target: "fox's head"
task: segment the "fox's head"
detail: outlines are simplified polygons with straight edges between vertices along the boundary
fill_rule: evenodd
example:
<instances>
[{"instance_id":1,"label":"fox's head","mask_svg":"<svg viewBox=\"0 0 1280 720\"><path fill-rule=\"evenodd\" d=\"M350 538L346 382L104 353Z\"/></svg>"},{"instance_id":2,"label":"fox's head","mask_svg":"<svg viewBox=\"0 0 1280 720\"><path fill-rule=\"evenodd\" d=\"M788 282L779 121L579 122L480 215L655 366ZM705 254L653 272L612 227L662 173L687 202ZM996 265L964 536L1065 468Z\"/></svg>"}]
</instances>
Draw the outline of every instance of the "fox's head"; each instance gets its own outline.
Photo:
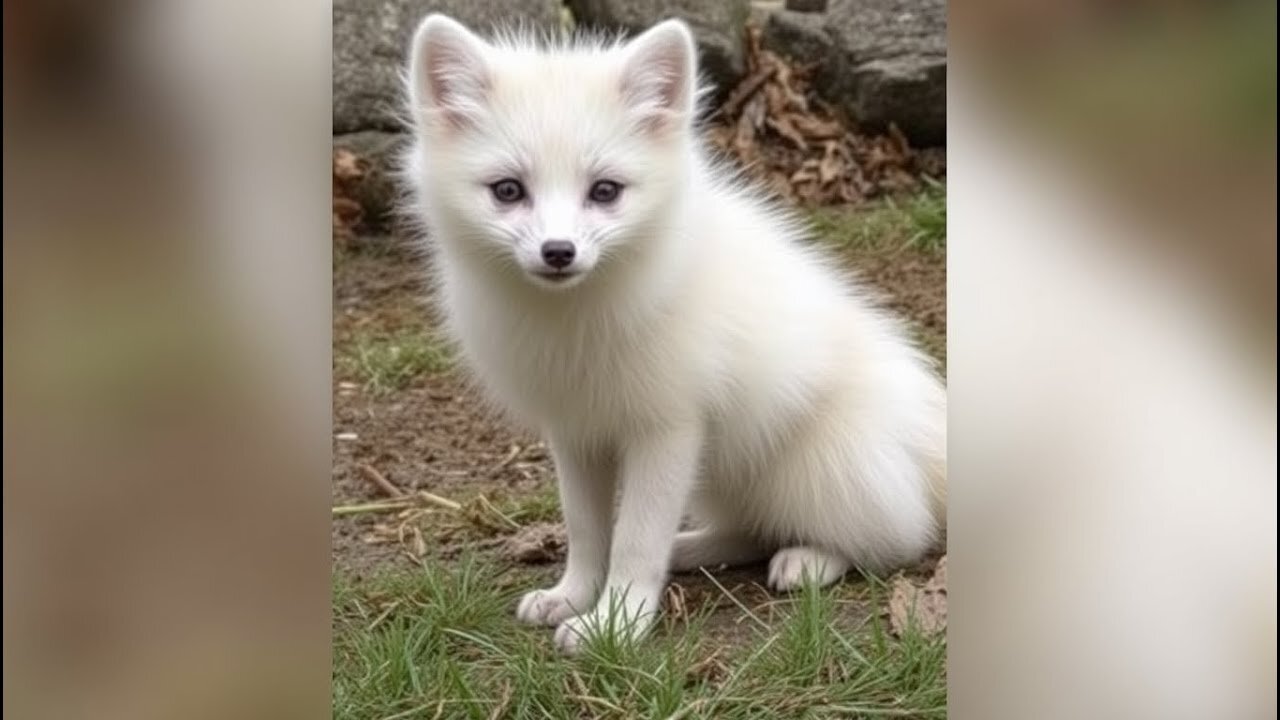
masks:
<instances>
[{"instance_id":1,"label":"fox's head","mask_svg":"<svg viewBox=\"0 0 1280 720\"><path fill-rule=\"evenodd\" d=\"M539 287L557 290L573 287L617 256L643 251L646 240L660 235L676 207L682 207L693 155L696 96L696 51L690 31L681 21L665 21L627 43L575 42L547 48L512 36L488 43L444 15L427 16L413 37L407 76L410 111L417 137L409 170L432 227L452 250L519 273Z\"/></svg>"}]
</instances>

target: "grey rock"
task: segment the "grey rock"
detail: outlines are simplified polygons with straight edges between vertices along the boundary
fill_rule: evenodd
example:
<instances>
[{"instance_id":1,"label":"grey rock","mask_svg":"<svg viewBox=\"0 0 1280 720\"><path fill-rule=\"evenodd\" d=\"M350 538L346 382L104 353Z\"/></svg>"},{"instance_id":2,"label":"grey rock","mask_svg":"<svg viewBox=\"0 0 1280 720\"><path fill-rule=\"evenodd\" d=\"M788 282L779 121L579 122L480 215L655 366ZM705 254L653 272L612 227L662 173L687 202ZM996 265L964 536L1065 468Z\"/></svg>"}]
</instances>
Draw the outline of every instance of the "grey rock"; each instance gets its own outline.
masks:
<instances>
[{"instance_id":1,"label":"grey rock","mask_svg":"<svg viewBox=\"0 0 1280 720\"><path fill-rule=\"evenodd\" d=\"M745 25L751 11L750 0L569 0L568 4L579 26L610 31L620 30L634 36L662 20L677 18L686 21L693 30L699 51L699 63L703 76L714 85L714 96L722 99L745 74Z\"/></svg>"},{"instance_id":2,"label":"grey rock","mask_svg":"<svg viewBox=\"0 0 1280 720\"><path fill-rule=\"evenodd\" d=\"M398 133L379 131L363 131L333 136L334 149L347 149L365 161L366 174L351 188L351 198L359 203L364 210L362 221L355 229L359 234L375 234L388 233L397 228L397 217L395 210L399 198L400 188L395 173L408 136Z\"/></svg>"},{"instance_id":3,"label":"grey rock","mask_svg":"<svg viewBox=\"0 0 1280 720\"><path fill-rule=\"evenodd\" d=\"M832 0L827 15L827 29L840 51L840 78L826 77L828 88L839 94L839 103L856 122L869 129L881 130L894 122L914 144L927 146L945 143L946 0Z\"/></svg>"},{"instance_id":4,"label":"grey rock","mask_svg":"<svg viewBox=\"0 0 1280 720\"><path fill-rule=\"evenodd\" d=\"M944 0L833 0L827 15L829 30L840 46L853 62L858 63L904 56L946 56L946 6Z\"/></svg>"},{"instance_id":5,"label":"grey rock","mask_svg":"<svg viewBox=\"0 0 1280 720\"><path fill-rule=\"evenodd\" d=\"M410 38L422 18L433 12L446 13L480 34L488 33L497 25L525 24L542 28L557 28L561 20L559 4L553 0L333 0L333 132L344 133L365 130L401 130L402 91L401 77Z\"/></svg>"},{"instance_id":6,"label":"grey rock","mask_svg":"<svg viewBox=\"0 0 1280 720\"><path fill-rule=\"evenodd\" d=\"M775 11L769 15L762 28L762 42L764 46L792 60L805 64L817 63L824 66L837 64L839 59L835 55L835 42L827 30L825 17L818 15L786 11Z\"/></svg>"},{"instance_id":7,"label":"grey rock","mask_svg":"<svg viewBox=\"0 0 1280 720\"><path fill-rule=\"evenodd\" d=\"M904 57L892 59L870 61L857 66L851 78L852 93L845 99L845 109L864 126L874 129L883 129L893 122L916 146L927 147L944 145L946 136L946 57Z\"/></svg>"},{"instance_id":8,"label":"grey rock","mask_svg":"<svg viewBox=\"0 0 1280 720\"><path fill-rule=\"evenodd\" d=\"M783 10L772 12L764 26L764 45L802 63L819 64L814 87L824 99L842 109L860 128L883 132L892 122L918 147L945 144L946 28L946 0L830 0L826 14L799 13Z\"/></svg>"}]
</instances>

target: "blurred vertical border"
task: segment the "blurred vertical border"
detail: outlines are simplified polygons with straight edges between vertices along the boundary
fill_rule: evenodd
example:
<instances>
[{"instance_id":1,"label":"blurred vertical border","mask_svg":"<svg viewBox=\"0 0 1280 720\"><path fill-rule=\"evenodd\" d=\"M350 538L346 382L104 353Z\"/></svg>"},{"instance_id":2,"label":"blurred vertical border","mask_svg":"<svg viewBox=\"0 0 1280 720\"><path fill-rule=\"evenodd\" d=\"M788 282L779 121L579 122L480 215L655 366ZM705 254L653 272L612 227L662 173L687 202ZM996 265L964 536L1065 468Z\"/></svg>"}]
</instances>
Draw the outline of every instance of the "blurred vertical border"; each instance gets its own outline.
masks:
<instances>
[{"instance_id":1,"label":"blurred vertical border","mask_svg":"<svg viewBox=\"0 0 1280 720\"><path fill-rule=\"evenodd\" d=\"M1268 2L1124 2L980 0L951 6L948 100L949 203L950 578L949 709L956 718L1250 718L1276 715L1276 5Z\"/></svg>"},{"instance_id":2,"label":"blurred vertical border","mask_svg":"<svg viewBox=\"0 0 1280 720\"><path fill-rule=\"evenodd\" d=\"M328 713L330 187L330 10L327 3L221 1L21 0L4 5L4 713L17 718L323 717Z\"/></svg>"}]
</instances>

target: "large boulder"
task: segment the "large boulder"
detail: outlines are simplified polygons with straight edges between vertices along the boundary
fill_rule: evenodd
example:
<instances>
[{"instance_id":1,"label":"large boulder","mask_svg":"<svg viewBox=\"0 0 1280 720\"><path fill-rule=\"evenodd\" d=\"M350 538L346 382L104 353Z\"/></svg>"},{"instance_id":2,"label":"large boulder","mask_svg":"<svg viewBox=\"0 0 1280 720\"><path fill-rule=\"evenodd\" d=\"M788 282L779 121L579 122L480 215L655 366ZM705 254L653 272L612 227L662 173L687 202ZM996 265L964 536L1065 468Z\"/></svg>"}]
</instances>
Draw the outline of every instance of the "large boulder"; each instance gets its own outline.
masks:
<instances>
[{"instance_id":1,"label":"large boulder","mask_svg":"<svg viewBox=\"0 0 1280 720\"><path fill-rule=\"evenodd\" d=\"M715 86L715 94L719 99L728 94L745 73L745 25L751 11L751 0L569 0L568 4L579 27L615 31L619 30L633 36L666 19L681 18L691 26L698 46L700 67L703 75Z\"/></svg>"},{"instance_id":2,"label":"large boulder","mask_svg":"<svg viewBox=\"0 0 1280 720\"><path fill-rule=\"evenodd\" d=\"M860 127L879 132L895 123L915 145L930 146L945 144L946 28L946 0L830 0L826 13L814 14L779 10L770 14L763 32L766 46L802 62L819 63L816 91L846 112Z\"/></svg>"},{"instance_id":3,"label":"large boulder","mask_svg":"<svg viewBox=\"0 0 1280 720\"><path fill-rule=\"evenodd\" d=\"M817 64L822 70L822 74L835 74L837 65L842 65L840 58L836 56L835 40L827 30L827 19L825 15L781 10L774 10L769 13L763 25L762 40L765 47L801 64Z\"/></svg>"},{"instance_id":4,"label":"large boulder","mask_svg":"<svg viewBox=\"0 0 1280 720\"><path fill-rule=\"evenodd\" d=\"M433 12L446 13L479 33L489 33L495 26L522 24L540 28L556 28L562 20L557 0L333 0L333 133L344 133L367 130L402 130L402 75L410 36L422 18Z\"/></svg>"}]
</instances>

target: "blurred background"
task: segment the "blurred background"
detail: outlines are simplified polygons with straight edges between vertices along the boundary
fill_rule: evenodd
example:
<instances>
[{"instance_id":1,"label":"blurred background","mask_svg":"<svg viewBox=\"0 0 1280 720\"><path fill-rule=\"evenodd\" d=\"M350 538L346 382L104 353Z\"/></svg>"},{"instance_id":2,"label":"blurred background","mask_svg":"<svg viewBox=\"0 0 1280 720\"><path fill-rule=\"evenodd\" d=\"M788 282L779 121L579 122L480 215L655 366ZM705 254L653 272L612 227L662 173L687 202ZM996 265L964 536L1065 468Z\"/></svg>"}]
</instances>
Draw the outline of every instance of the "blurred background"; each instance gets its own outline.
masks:
<instances>
[{"instance_id":1,"label":"blurred background","mask_svg":"<svg viewBox=\"0 0 1280 720\"><path fill-rule=\"evenodd\" d=\"M362 545L368 533L331 526L332 506L349 502L334 474L370 459L344 447L340 396L403 368L385 333L342 327L343 300L389 292L375 283L342 295L343 258L368 256L397 234L382 157L396 142L392 73L415 15L438 6L473 24L493 17L638 28L655 16L680 15L695 25L707 75L717 83L711 139L832 233L917 246L943 237L945 290L935 281L901 306L942 345L951 401L947 714L957 717L1273 717L1275 713L1275 157L1275 3L980 1L949 8L924 2L732 3L461 3L148 0L57 1L4 3L4 711L23 717L318 717L330 712L331 572L342 536ZM371 343L347 365L339 347L346 331ZM941 235L932 183L945 186ZM929 310L931 292L944 293L945 311Z\"/></svg>"}]
</instances>

